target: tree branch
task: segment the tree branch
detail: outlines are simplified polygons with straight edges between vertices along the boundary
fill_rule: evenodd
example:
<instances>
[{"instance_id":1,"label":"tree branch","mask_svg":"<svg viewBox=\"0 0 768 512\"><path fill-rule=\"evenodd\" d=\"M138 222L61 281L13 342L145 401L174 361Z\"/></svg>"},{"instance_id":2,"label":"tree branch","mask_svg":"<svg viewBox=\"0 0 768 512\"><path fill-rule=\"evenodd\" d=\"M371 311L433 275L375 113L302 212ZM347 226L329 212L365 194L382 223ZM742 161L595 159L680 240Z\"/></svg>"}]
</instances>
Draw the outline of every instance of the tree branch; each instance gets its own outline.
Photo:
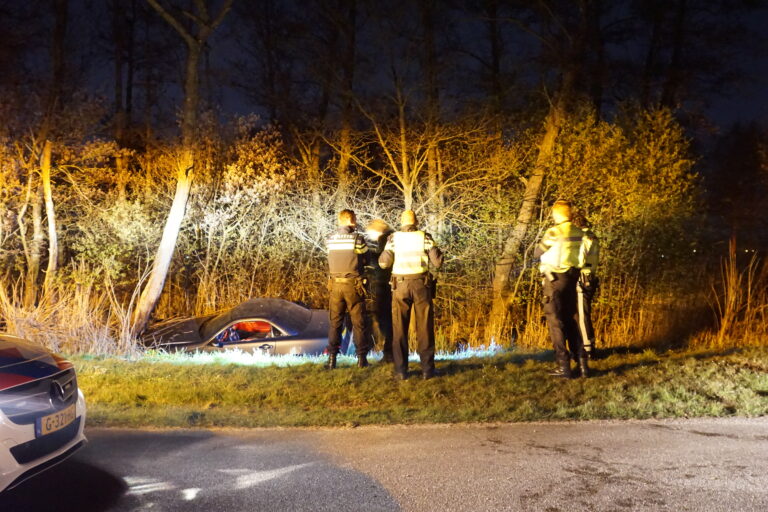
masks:
<instances>
[{"instance_id":1,"label":"tree branch","mask_svg":"<svg viewBox=\"0 0 768 512\"><path fill-rule=\"evenodd\" d=\"M210 29L213 30L220 24L221 24L225 16L232 6L235 0L226 0L221 10L210 25Z\"/></svg>"},{"instance_id":2,"label":"tree branch","mask_svg":"<svg viewBox=\"0 0 768 512\"><path fill-rule=\"evenodd\" d=\"M175 16L168 11L156 0L146 0L148 4L156 10L160 16L178 32L190 47L200 44L196 38L187 30Z\"/></svg>"}]
</instances>

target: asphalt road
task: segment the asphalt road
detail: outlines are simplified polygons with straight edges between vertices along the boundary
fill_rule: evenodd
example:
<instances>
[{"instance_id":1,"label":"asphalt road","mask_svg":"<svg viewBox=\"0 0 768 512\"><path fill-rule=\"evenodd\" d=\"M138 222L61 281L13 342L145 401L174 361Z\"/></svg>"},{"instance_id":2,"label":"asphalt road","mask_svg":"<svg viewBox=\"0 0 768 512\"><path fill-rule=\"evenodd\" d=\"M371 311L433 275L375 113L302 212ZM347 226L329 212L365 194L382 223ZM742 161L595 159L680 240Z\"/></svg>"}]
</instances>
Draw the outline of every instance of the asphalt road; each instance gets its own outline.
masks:
<instances>
[{"instance_id":1,"label":"asphalt road","mask_svg":"<svg viewBox=\"0 0 768 512\"><path fill-rule=\"evenodd\" d=\"M768 511L768 418L748 419L392 427L365 427L350 429L280 429L201 431L141 431L90 429L88 446L71 459L0 497L1 512L124 511L295 511L462 510L470 511L525 510L548 511L599 510L623 511L648 510Z\"/></svg>"}]
</instances>

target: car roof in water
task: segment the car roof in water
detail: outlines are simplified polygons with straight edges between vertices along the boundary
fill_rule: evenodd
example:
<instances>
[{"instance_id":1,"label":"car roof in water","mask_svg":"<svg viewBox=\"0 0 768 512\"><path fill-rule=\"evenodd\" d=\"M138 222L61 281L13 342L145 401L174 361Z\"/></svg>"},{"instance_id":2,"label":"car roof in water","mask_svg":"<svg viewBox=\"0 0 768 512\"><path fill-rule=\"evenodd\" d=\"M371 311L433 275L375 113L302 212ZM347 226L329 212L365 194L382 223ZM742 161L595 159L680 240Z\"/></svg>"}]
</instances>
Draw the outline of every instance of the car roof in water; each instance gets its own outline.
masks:
<instances>
[{"instance_id":1,"label":"car roof in water","mask_svg":"<svg viewBox=\"0 0 768 512\"><path fill-rule=\"evenodd\" d=\"M255 318L260 318L271 321L287 331L292 335L296 335L302 332L310 322L311 310L305 307L283 299L273 298L255 298L246 301L207 320L200 328L202 340L208 340L229 324L242 319Z\"/></svg>"}]
</instances>

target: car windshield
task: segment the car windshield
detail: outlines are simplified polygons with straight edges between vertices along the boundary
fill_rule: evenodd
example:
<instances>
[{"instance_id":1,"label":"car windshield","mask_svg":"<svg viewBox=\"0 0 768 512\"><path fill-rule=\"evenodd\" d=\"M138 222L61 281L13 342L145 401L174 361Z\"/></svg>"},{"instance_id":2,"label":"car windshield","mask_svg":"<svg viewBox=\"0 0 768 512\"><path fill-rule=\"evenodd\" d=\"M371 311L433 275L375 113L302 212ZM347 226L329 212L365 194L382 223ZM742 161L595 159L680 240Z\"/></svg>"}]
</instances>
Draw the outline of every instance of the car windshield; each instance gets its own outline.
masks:
<instances>
[{"instance_id":1,"label":"car windshield","mask_svg":"<svg viewBox=\"0 0 768 512\"><path fill-rule=\"evenodd\" d=\"M291 302L280 299L251 299L231 309L214 316L203 323L200 328L201 338L205 341L210 340L228 326L241 320L250 319L262 319L270 322L277 326L289 336L297 335L303 331L309 323L311 316L311 311L307 308Z\"/></svg>"}]
</instances>

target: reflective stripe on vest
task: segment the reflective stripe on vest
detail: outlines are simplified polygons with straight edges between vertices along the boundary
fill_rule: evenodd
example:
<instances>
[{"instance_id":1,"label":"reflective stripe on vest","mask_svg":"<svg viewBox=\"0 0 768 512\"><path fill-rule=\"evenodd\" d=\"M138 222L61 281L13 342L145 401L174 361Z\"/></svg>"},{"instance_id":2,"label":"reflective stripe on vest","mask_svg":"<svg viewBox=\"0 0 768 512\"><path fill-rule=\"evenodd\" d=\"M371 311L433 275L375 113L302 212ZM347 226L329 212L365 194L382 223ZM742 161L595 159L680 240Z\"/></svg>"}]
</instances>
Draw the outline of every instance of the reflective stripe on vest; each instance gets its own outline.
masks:
<instances>
[{"instance_id":1,"label":"reflective stripe on vest","mask_svg":"<svg viewBox=\"0 0 768 512\"><path fill-rule=\"evenodd\" d=\"M565 222L554 227L547 231L542 242L550 247L541 255L540 271L544 272L564 272L573 267L579 267L579 259L583 235L583 231L569 222Z\"/></svg>"},{"instance_id":2,"label":"reflective stripe on vest","mask_svg":"<svg viewBox=\"0 0 768 512\"><path fill-rule=\"evenodd\" d=\"M422 231L412 231L408 232L398 231L393 234L392 243L394 247L394 262L392 273L396 275L418 274L428 271L428 263L427 248L425 242L425 233Z\"/></svg>"},{"instance_id":3,"label":"reflective stripe on vest","mask_svg":"<svg viewBox=\"0 0 768 512\"><path fill-rule=\"evenodd\" d=\"M367 251L367 247L363 238L358 234L354 232L349 233L337 232L330 235L326 241L326 245L328 252L328 262L330 275L334 277L356 277L360 275L362 271L362 262L359 255Z\"/></svg>"}]
</instances>

